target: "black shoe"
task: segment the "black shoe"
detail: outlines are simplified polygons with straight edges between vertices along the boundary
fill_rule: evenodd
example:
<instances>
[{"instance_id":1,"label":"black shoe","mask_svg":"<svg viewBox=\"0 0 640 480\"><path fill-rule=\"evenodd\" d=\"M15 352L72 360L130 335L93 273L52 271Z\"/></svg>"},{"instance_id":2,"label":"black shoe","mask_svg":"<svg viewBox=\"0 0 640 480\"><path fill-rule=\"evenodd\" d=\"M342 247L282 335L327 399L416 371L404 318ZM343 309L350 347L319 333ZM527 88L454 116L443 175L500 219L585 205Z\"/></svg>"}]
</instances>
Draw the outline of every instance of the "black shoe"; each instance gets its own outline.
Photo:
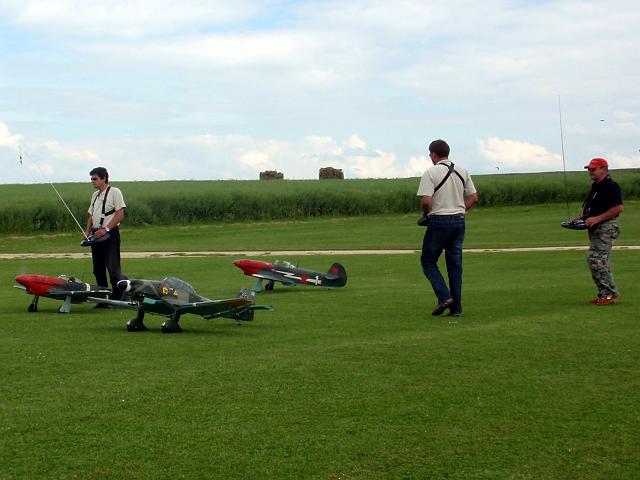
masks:
<instances>
[{"instance_id":1,"label":"black shoe","mask_svg":"<svg viewBox=\"0 0 640 480\"><path fill-rule=\"evenodd\" d=\"M456 312L450 311L447 315L447 316L460 317L463 315L462 312Z\"/></svg>"},{"instance_id":2,"label":"black shoe","mask_svg":"<svg viewBox=\"0 0 640 480\"><path fill-rule=\"evenodd\" d=\"M432 312L432 315L437 316L442 314L446 309L450 308L453 304L453 299L451 298L439 304L438 304Z\"/></svg>"}]
</instances>

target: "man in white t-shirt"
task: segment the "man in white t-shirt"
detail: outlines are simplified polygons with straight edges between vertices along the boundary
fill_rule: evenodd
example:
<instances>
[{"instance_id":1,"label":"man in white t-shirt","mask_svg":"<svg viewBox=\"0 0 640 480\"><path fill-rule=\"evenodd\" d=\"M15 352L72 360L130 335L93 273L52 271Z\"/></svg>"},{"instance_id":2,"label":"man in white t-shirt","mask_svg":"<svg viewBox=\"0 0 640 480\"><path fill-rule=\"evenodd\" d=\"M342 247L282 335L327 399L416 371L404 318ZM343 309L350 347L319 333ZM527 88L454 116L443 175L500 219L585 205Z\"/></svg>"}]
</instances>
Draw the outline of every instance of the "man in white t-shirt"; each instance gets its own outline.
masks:
<instances>
[{"instance_id":1,"label":"man in white t-shirt","mask_svg":"<svg viewBox=\"0 0 640 480\"><path fill-rule=\"evenodd\" d=\"M122 292L116 286L118 281L127 278L122 274L120 262L120 237L119 228L120 222L124 219L126 206L120 189L109 186L109 175L105 167L95 167L90 173L92 184L96 190L91 197L85 234L86 238L92 235L95 240L91 245L94 275L99 286L108 287L107 276L108 271L113 293L111 298L119 300L122 296ZM105 304L98 304L95 308L106 308Z\"/></svg>"},{"instance_id":2,"label":"man in white t-shirt","mask_svg":"<svg viewBox=\"0 0 640 480\"><path fill-rule=\"evenodd\" d=\"M448 159L450 148L444 140L438 139L429 144L429 153L433 166L423 174L417 194L421 199L421 204L424 214L428 216L429 222L423 241L421 263L424 274L431 284L438 302L431 315L441 315L445 310L450 309L449 315L458 316L462 315L461 293L462 289L462 255L465 230L465 213L477 200L478 196L472 180L467 170ZM444 249L449 285L448 287L438 267L438 259Z\"/></svg>"}]
</instances>

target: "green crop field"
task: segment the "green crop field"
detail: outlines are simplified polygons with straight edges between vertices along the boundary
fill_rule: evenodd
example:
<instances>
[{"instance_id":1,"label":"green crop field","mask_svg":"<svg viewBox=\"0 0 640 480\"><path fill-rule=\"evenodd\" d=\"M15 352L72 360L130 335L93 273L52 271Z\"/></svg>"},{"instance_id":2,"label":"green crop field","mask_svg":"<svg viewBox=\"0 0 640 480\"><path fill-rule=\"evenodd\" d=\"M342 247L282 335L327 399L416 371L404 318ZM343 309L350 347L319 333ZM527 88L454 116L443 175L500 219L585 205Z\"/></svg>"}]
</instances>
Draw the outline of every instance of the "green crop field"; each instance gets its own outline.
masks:
<instances>
[{"instance_id":1,"label":"green crop field","mask_svg":"<svg viewBox=\"0 0 640 480\"><path fill-rule=\"evenodd\" d=\"M352 216L411 213L418 209L419 201L415 194L419 183L418 177L401 179L246 181L201 181L113 182L123 190L127 206L127 222L129 226L188 225L244 221L297 220L321 217ZM573 202L582 202L591 182L585 172L570 172L565 176L561 173L489 175L473 177L479 192L479 207L486 207L564 203L568 199ZM73 231L78 228L49 184L33 185L0 185L0 233L56 233ZM88 183L59 184L56 188L84 227L86 212L92 188ZM626 199L640 199L640 169L615 170L611 173L620 184Z\"/></svg>"}]
</instances>

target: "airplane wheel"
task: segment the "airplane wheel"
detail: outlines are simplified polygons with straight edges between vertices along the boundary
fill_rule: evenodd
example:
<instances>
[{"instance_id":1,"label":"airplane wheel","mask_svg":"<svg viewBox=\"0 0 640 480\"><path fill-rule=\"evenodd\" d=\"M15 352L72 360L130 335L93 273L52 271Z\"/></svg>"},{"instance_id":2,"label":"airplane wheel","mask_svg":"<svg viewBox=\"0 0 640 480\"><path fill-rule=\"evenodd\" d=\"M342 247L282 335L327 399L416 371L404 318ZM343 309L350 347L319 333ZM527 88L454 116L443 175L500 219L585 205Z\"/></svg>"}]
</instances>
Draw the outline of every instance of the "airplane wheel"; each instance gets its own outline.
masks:
<instances>
[{"instance_id":1,"label":"airplane wheel","mask_svg":"<svg viewBox=\"0 0 640 480\"><path fill-rule=\"evenodd\" d=\"M172 329L165 327L167 326L162 325L161 328L162 333L166 334L173 333L181 333L182 331L183 330L179 327L176 329Z\"/></svg>"},{"instance_id":2,"label":"airplane wheel","mask_svg":"<svg viewBox=\"0 0 640 480\"><path fill-rule=\"evenodd\" d=\"M272 291L274 288L274 283L272 280L265 285L265 290Z\"/></svg>"},{"instance_id":3,"label":"airplane wheel","mask_svg":"<svg viewBox=\"0 0 640 480\"><path fill-rule=\"evenodd\" d=\"M148 331L147 327L143 324L127 323L126 327L128 332L133 332Z\"/></svg>"},{"instance_id":4,"label":"airplane wheel","mask_svg":"<svg viewBox=\"0 0 640 480\"><path fill-rule=\"evenodd\" d=\"M30 304L28 307L28 312L36 312L37 310L37 306L34 304Z\"/></svg>"}]
</instances>

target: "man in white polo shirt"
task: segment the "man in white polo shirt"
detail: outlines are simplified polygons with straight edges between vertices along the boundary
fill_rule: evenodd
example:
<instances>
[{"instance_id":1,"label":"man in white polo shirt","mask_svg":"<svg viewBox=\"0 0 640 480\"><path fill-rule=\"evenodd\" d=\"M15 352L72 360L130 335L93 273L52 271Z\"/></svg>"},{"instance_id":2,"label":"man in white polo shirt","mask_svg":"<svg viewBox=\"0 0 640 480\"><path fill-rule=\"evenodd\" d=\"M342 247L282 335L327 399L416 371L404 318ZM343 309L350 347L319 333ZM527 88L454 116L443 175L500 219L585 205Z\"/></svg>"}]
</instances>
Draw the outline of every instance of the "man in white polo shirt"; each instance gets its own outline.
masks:
<instances>
[{"instance_id":1,"label":"man in white polo shirt","mask_svg":"<svg viewBox=\"0 0 640 480\"><path fill-rule=\"evenodd\" d=\"M462 315L461 293L462 289L462 255L465 230L465 212L474 205L478 197L474 184L467 170L449 160L450 147L443 139L433 140L429 146L429 153L433 166L423 174L417 194L420 198L424 214L428 216L428 225L423 241L421 263L424 274L431 284L437 299L437 304L431 315L440 315L449 308L449 315L458 316ZM449 283L448 287L438 267L438 259L444 249Z\"/></svg>"},{"instance_id":2,"label":"man in white polo shirt","mask_svg":"<svg viewBox=\"0 0 640 480\"><path fill-rule=\"evenodd\" d=\"M108 287L107 280L107 270L111 282L113 299L120 299L123 293L115 286L119 280L126 279L121 270L120 260L120 237L119 228L120 222L124 219L126 206L120 189L109 186L109 175L105 167L95 167L90 173L91 183L96 190L92 195L88 212L88 219L85 233L85 237L93 236L97 241L91 244L94 275L99 286ZM106 304L98 304L95 308L106 308Z\"/></svg>"}]
</instances>

